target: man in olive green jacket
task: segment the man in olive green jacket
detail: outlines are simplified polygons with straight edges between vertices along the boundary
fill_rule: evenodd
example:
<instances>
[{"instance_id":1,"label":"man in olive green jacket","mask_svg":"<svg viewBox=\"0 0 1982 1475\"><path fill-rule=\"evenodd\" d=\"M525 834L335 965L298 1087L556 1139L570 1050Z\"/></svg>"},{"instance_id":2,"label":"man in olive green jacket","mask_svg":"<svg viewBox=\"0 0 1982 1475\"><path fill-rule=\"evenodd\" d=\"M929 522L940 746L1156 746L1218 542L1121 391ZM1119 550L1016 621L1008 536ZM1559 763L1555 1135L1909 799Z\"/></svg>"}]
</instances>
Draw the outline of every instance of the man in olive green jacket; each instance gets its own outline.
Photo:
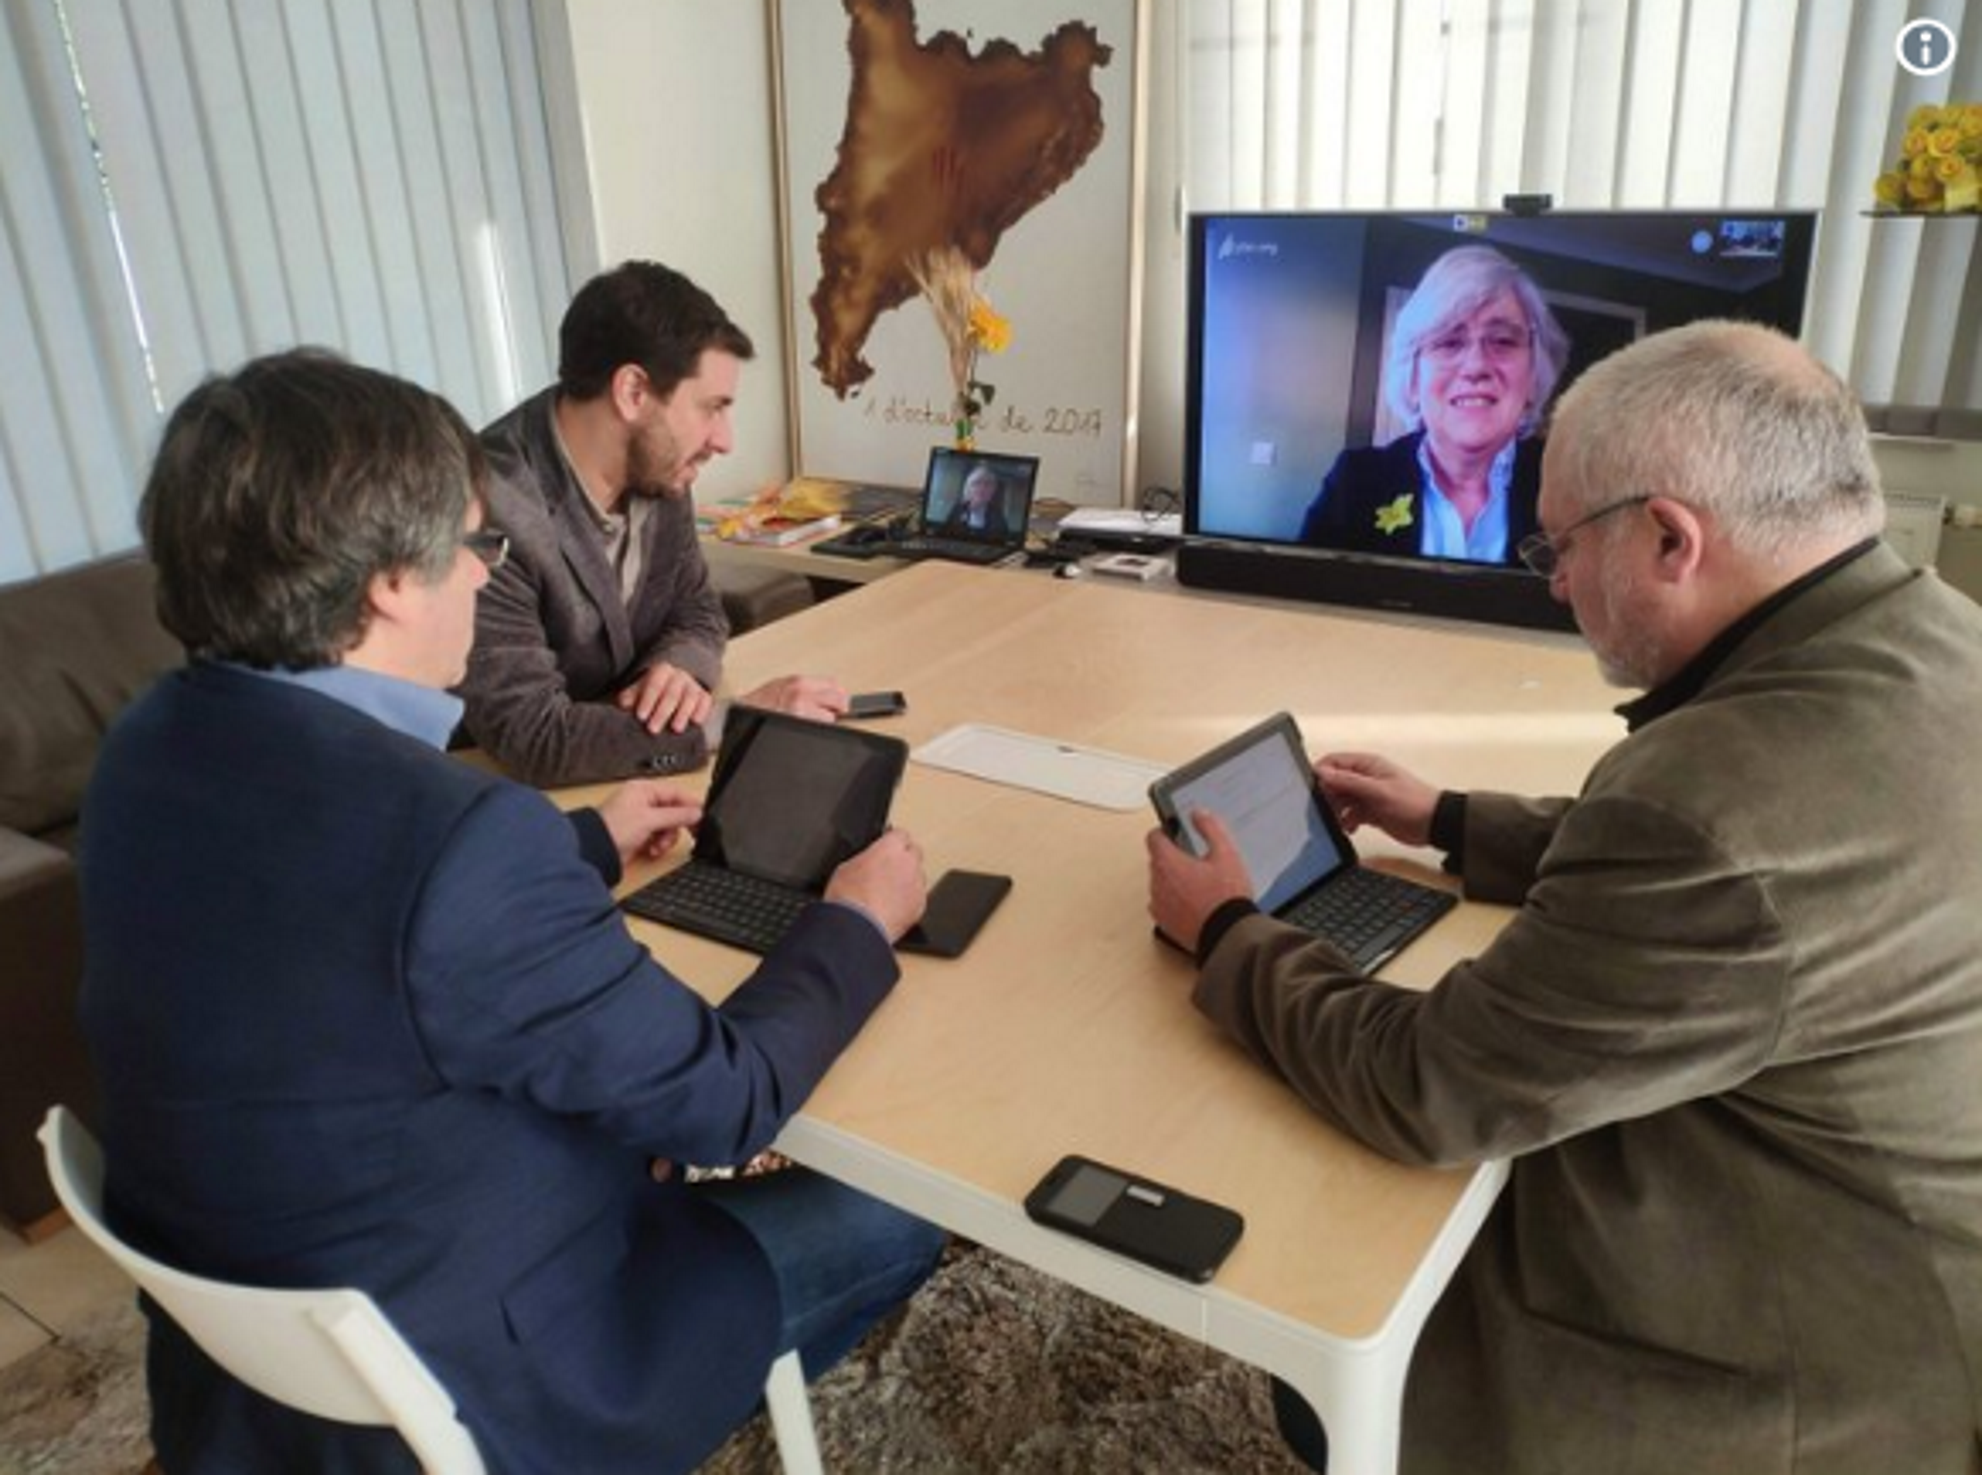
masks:
<instances>
[{"instance_id":1,"label":"man in olive green jacket","mask_svg":"<svg viewBox=\"0 0 1982 1475\"><path fill-rule=\"evenodd\" d=\"M1424 995L1364 979L1327 946L1252 909L1243 864L1212 817L1206 860L1150 837L1152 915L1202 960L1196 1003L1340 1128L1398 1160L1449 1165L1512 1157L1511 1183L1424 1330L1406 1392L1404 1470L1969 1475L1982 1463L1982 781L1982 611L1876 541L1883 508L1861 416L1844 385L1790 341L1760 328L1715 322L1654 336L1592 368L1561 403L1545 457L1540 534L1523 554L1570 605L1608 675L1647 694L1623 709L1629 729L1571 802L1443 793L1368 753L1324 757L1316 771L1345 822L1451 851L1470 895L1520 907L1498 939Z\"/></svg>"}]
</instances>

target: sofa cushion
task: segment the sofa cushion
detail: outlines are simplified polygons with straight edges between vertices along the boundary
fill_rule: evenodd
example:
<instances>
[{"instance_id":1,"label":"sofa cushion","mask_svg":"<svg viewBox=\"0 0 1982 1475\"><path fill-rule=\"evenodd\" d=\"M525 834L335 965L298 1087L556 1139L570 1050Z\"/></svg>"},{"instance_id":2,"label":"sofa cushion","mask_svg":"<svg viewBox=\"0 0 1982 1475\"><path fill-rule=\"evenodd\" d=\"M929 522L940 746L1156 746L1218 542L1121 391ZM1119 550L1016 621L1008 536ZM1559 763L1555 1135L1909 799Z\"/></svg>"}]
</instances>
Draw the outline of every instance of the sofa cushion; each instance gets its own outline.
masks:
<instances>
[{"instance_id":1,"label":"sofa cushion","mask_svg":"<svg viewBox=\"0 0 1982 1475\"><path fill-rule=\"evenodd\" d=\"M38 836L72 828L103 733L117 714L160 673L181 663L184 652L158 623L154 608L152 567L139 556L127 554L0 587L0 760L0 826Z\"/></svg>"}]
</instances>

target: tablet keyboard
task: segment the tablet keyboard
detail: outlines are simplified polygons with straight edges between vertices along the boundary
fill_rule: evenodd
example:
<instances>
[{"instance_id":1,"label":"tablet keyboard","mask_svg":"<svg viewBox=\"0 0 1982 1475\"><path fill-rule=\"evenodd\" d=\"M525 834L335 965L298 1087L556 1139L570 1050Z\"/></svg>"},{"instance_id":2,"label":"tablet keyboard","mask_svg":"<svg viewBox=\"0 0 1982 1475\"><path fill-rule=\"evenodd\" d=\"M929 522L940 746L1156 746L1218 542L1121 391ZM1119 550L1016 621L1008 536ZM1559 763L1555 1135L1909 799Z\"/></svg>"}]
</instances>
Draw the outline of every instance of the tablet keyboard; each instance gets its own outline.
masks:
<instances>
[{"instance_id":1,"label":"tablet keyboard","mask_svg":"<svg viewBox=\"0 0 1982 1475\"><path fill-rule=\"evenodd\" d=\"M621 907L635 915L700 934L761 954L769 954L814 898L808 893L692 859L622 899Z\"/></svg>"},{"instance_id":2,"label":"tablet keyboard","mask_svg":"<svg viewBox=\"0 0 1982 1475\"><path fill-rule=\"evenodd\" d=\"M1365 971L1372 970L1457 904L1454 895L1384 872L1354 865L1278 913L1282 920L1323 936Z\"/></svg>"}]
</instances>

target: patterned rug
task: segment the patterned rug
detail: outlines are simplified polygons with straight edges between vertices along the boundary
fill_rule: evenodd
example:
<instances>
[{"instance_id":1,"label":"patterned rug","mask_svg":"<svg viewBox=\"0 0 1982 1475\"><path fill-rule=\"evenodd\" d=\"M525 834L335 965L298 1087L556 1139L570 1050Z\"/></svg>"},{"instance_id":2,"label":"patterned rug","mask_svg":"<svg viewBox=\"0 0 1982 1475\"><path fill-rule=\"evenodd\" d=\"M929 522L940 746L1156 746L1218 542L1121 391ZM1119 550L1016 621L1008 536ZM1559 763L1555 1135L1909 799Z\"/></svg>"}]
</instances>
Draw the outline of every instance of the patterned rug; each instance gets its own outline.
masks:
<instances>
[{"instance_id":1,"label":"patterned rug","mask_svg":"<svg viewBox=\"0 0 1982 1475\"><path fill-rule=\"evenodd\" d=\"M881 1328L811 1390L814 1415L827 1470L849 1472L1013 1472L1017 1475L1127 1475L1144 1471L1301 1475L1275 1436L1264 1375L983 1249L954 1249L902 1317ZM134 1309L119 1307L0 1373L0 1475L138 1475L148 1459L141 1380L142 1323ZM731 1439L705 1467L706 1475L774 1475L779 1468L767 1422L760 1416Z\"/></svg>"}]
</instances>

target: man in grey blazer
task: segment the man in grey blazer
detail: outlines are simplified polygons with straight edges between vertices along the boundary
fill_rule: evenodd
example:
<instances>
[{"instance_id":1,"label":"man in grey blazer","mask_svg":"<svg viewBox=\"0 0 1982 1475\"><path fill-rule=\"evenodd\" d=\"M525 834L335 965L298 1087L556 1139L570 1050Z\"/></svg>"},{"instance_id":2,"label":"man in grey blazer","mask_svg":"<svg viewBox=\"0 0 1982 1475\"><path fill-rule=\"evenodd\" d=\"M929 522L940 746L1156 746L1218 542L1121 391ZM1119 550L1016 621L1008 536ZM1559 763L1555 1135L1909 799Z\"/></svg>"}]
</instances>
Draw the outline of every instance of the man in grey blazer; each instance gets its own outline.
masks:
<instances>
[{"instance_id":1,"label":"man in grey blazer","mask_svg":"<svg viewBox=\"0 0 1982 1475\"><path fill-rule=\"evenodd\" d=\"M1861 414L1845 385L1790 340L1753 326L1705 322L1649 338L1592 368L1562 400L1545 454L1540 524L1522 554L1569 604L1608 675L1646 694L1622 708L1629 734L1595 766L1575 800L1443 793L1373 754L1330 755L1316 771L1346 824L1446 849L1470 896L1520 908L1496 940L1424 994L1364 979L1325 945L1252 909L1243 864L1211 816L1206 860L1150 836L1151 914L1201 959L1195 1003L1338 1127L1402 1162L1449 1165L1512 1157L1511 1183L1426 1326L1406 1389L1405 1470L1971 1475L1982 1462L1982 790L1973 769L1982 716L1982 610L1878 541L1883 504ZM1278 1389L1283 1427L1311 1457L1320 1443L1311 1412Z\"/></svg>"},{"instance_id":2,"label":"man in grey blazer","mask_svg":"<svg viewBox=\"0 0 1982 1475\"><path fill-rule=\"evenodd\" d=\"M487 503L491 524L508 534L511 553L479 600L474 655L460 689L468 733L517 777L538 787L679 771L700 765L719 734L718 686L728 629L695 530L691 493L700 467L732 447L730 415L751 341L708 294L680 273L653 262L630 261L589 281L575 296L560 325L559 380L486 428L481 436L494 470ZM737 700L823 721L845 712L846 693L830 679L795 676L776 679Z\"/></svg>"}]
</instances>

